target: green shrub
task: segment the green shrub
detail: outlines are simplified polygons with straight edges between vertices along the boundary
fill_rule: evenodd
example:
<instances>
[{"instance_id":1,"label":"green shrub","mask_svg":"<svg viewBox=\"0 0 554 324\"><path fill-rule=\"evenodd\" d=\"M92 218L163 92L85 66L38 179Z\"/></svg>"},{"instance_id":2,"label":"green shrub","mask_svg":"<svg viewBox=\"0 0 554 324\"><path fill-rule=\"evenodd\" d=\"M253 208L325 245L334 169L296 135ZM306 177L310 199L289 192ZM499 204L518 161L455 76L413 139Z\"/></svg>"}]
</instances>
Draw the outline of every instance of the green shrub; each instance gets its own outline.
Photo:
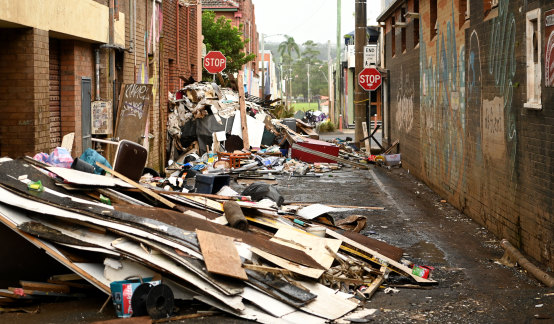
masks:
<instances>
[{"instance_id":1,"label":"green shrub","mask_svg":"<svg viewBox=\"0 0 554 324\"><path fill-rule=\"evenodd\" d=\"M320 133L331 132L335 131L336 128L334 124L330 121L326 121L319 124L319 131Z\"/></svg>"}]
</instances>

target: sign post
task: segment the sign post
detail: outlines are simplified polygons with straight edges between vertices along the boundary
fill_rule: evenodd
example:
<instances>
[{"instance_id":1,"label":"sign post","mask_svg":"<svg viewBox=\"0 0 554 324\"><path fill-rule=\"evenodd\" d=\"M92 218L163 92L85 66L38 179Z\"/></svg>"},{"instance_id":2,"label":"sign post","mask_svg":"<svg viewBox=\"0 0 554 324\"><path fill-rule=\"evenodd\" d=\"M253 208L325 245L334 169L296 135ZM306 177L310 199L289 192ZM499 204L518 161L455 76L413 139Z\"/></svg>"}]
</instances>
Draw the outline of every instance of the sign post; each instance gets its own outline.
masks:
<instances>
[{"instance_id":1,"label":"sign post","mask_svg":"<svg viewBox=\"0 0 554 324\"><path fill-rule=\"evenodd\" d=\"M226 67L226 57L219 51L209 51L204 58L204 67L207 71L208 72L212 74L216 74L222 72Z\"/></svg>"},{"instance_id":2,"label":"sign post","mask_svg":"<svg viewBox=\"0 0 554 324\"><path fill-rule=\"evenodd\" d=\"M365 68L358 74L358 83L364 90L369 91L373 91L377 89L381 85L382 79L380 72L375 68Z\"/></svg>"},{"instance_id":3,"label":"sign post","mask_svg":"<svg viewBox=\"0 0 554 324\"><path fill-rule=\"evenodd\" d=\"M364 48L364 58L363 60L364 64L364 68L366 68L376 64L377 60L377 45L375 44L369 44L371 45L366 45Z\"/></svg>"}]
</instances>

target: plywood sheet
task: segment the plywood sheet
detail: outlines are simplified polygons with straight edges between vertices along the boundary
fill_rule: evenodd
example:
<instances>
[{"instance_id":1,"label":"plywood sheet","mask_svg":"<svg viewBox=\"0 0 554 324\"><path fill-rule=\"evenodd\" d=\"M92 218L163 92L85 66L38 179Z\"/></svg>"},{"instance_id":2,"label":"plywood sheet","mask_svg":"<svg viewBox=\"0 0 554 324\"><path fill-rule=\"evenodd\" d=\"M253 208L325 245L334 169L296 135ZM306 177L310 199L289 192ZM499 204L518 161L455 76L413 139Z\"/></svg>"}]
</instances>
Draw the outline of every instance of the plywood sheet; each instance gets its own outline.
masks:
<instances>
[{"instance_id":1,"label":"plywood sheet","mask_svg":"<svg viewBox=\"0 0 554 324\"><path fill-rule=\"evenodd\" d=\"M282 226L271 240L271 241L304 251L307 254L313 258L326 269L330 268L334 260L334 256L325 248L328 247L335 253L337 253L342 242L336 239L322 238L294 228L290 226Z\"/></svg>"},{"instance_id":2,"label":"plywood sheet","mask_svg":"<svg viewBox=\"0 0 554 324\"><path fill-rule=\"evenodd\" d=\"M199 230L196 231L196 232L202 254L208 271L210 272L244 280L248 280L246 273L242 267L242 264L239 255L231 237L226 236Z\"/></svg>"},{"instance_id":3,"label":"plywood sheet","mask_svg":"<svg viewBox=\"0 0 554 324\"><path fill-rule=\"evenodd\" d=\"M115 137L121 139L119 140L126 139L138 143L142 143L142 136L145 132L146 124L149 115L149 111L152 104L152 84L124 84L122 88L118 110L116 124Z\"/></svg>"},{"instance_id":4,"label":"plywood sheet","mask_svg":"<svg viewBox=\"0 0 554 324\"><path fill-rule=\"evenodd\" d=\"M128 188L134 187L119 179L111 177L94 174L72 169L57 167L48 167L46 169L59 176L68 182L74 184L91 186L112 187L118 186Z\"/></svg>"},{"instance_id":5,"label":"plywood sheet","mask_svg":"<svg viewBox=\"0 0 554 324\"><path fill-rule=\"evenodd\" d=\"M139 244L123 239L112 242L112 246L121 251L140 259L143 262L154 265L186 281L200 290L209 295L224 303L228 306L238 311L241 311L245 309L240 297L231 296L227 296L216 290L207 282L191 271L178 265L169 258L164 255L158 254L151 254L146 252Z\"/></svg>"},{"instance_id":6,"label":"plywood sheet","mask_svg":"<svg viewBox=\"0 0 554 324\"><path fill-rule=\"evenodd\" d=\"M299 274L301 274L311 278L317 279L323 274L324 270L311 268L291 262L287 260L271 254L254 247L251 247L252 252L269 261L283 268Z\"/></svg>"}]
</instances>

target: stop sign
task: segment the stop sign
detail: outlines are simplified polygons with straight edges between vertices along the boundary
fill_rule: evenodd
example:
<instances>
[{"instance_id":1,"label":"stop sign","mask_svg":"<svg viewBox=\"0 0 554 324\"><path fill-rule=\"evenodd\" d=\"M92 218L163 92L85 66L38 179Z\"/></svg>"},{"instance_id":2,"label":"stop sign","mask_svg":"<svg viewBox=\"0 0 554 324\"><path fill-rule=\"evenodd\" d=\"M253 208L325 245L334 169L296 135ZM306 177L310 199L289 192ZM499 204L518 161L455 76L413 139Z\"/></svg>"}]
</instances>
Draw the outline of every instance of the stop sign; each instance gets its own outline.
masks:
<instances>
[{"instance_id":1,"label":"stop sign","mask_svg":"<svg viewBox=\"0 0 554 324\"><path fill-rule=\"evenodd\" d=\"M381 75L379 71L375 68L365 68L359 73L358 78L358 82L359 84L364 90L369 91L373 91L377 89L381 84Z\"/></svg>"},{"instance_id":2,"label":"stop sign","mask_svg":"<svg viewBox=\"0 0 554 324\"><path fill-rule=\"evenodd\" d=\"M204 66L207 71L212 74L214 74L218 73L222 71L226 68L226 59L224 55L219 51L211 51L205 56L204 61Z\"/></svg>"}]
</instances>

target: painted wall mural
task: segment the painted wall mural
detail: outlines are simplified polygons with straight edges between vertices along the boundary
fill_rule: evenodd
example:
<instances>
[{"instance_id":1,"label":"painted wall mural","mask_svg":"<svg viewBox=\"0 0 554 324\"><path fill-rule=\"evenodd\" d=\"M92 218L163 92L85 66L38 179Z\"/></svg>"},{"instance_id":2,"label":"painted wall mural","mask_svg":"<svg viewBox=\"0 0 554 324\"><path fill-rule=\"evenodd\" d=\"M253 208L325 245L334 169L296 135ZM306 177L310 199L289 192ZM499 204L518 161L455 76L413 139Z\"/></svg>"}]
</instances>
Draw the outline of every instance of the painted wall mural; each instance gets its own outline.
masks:
<instances>
[{"instance_id":1,"label":"painted wall mural","mask_svg":"<svg viewBox=\"0 0 554 324\"><path fill-rule=\"evenodd\" d=\"M399 130L403 130L407 133L410 132L413 126L414 116L414 112L413 110L414 104L413 100L414 96L414 85L412 79L411 85L409 82L410 78L408 74L404 75L403 69L401 66L400 81L400 87L397 93L397 98L396 123Z\"/></svg>"},{"instance_id":2,"label":"painted wall mural","mask_svg":"<svg viewBox=\"0 0 554 324\"><path fill-rule=\"evenodd\" d=\"M446 22L446 29L443 25L439 26L434 48L429 48L429 53L425 42L420 43L420 98L421 136L423 151L424 170L429 178L442 185L444 190L453 193L455 188L463 185L464 163L464 142L466 126L466 100L465 93L466 75L465 48L463 44L458 47L456 37L454 7L452 3L452 11L451 20ZM423 23L420 27L420 39L423 39ZM429 55L433 50L434 56ZM432 174L436 171L440 174Z\"/></svg>"},{"instance_id":3,"label":"painted wall mural","mask_svg":"<svg viewBox=\"0 0 554 324\"><path fill-rule=\"evenodd\" d=\"M545 87L554 87L554 9L546 12L545 15L545 37L547 41L544 43L546 44L545 51Z\"/></svg>"},{"instance_id":4,"label":"painted wall mural","mask_svg":"<svg viewBox=\"0 0 554 324\"><path fill-rule=\"evenodd\" d=\"M508 11L509 0L500 0L498 7L498 16L492 20L489 44L488 70L489 76L494 78L496 89L495 97L490 100L484 100L481 113L481 134L483 141L483 152L484 156L493 160L501 160L507 156L510 163L509 167L512 175L514 174L517 145L517 138L515 110L512 105L514 89L513 81L516 71L515 44L516 32L516 24L513 14ZM492 118L502 124L485 122ZM504 134L497 134L500 130ZM504 139L498 139L502 135Z\"/></svg>"}]
</instances>

